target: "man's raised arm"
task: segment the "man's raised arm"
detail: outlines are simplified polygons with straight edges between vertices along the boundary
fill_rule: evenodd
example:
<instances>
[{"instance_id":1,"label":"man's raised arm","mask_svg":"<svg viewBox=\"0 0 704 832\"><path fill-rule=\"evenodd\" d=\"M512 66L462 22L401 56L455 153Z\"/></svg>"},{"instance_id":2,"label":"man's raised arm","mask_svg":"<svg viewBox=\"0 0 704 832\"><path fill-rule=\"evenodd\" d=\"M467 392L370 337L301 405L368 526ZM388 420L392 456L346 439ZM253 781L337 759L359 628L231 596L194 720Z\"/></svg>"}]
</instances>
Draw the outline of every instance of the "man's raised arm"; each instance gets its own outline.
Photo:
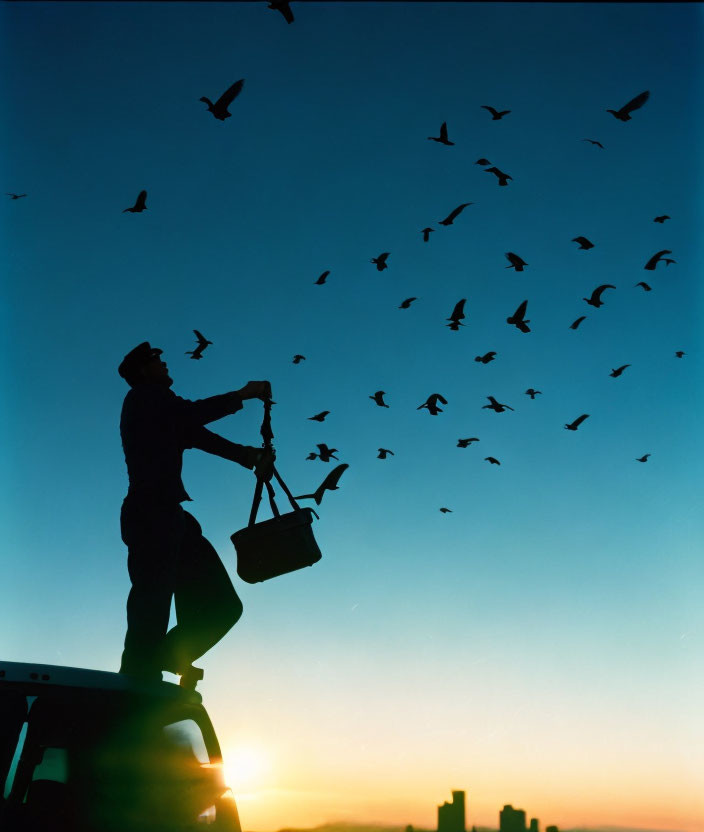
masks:
<instances>
[{"instance_id":1,"label":"man's raised arm","mask_svg":"<svg viewBox=\"0 0 704 832\"><path fill-rule=\"evenodd\" d=\"M251 381L239 390L194 401L179 398L184 407L188 418L197 424L204 425L239 411L243 407L242 400L257 398L264 400L271 397L271 384L267 381Z\"/></svg>"}]
</instances>

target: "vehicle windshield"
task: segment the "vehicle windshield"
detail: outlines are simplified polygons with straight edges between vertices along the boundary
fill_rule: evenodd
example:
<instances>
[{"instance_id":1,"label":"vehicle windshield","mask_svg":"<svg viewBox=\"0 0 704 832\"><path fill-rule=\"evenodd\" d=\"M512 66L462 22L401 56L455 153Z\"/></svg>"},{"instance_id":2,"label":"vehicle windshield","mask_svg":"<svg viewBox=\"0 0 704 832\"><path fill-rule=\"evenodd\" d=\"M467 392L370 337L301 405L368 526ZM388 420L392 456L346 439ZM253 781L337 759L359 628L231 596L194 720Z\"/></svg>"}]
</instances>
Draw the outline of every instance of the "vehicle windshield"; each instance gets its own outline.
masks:
<instances>
[{"instance_id":1,"label":"vehicle windshield","mask_svg":"<svg viewBox=\"0 0 704 832\"><path fill-rule=\"evenodd\" d=\"M0 774L4 782L4 806L0 809L3 830L58 832L80 832L94 829L106 832L187 832L211 823L219 828L217 806L226 791L218 759L211 761L200 724L204 712L196 706L155 703L124 696L68 697L61 699L40 696L4 701L0 721Z\"/></svg>"}]
</instances>

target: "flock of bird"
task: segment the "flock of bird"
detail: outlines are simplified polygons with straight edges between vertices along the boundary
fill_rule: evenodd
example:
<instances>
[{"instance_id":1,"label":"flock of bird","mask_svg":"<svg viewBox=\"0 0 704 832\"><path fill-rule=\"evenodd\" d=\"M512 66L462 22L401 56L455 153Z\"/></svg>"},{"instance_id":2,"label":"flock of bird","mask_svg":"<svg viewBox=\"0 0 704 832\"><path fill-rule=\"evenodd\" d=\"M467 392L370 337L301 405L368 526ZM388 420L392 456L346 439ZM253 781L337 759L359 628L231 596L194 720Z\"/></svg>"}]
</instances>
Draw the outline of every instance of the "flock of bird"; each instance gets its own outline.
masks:
<instances>
[{"instance_id":1,"label":"flock of bird","mask_svg":"<svg viewBox=\"0 0 704 832\"><path fill-rule=\"evenodd\" d=\"M241 79L232 84L215 102L204 96L200 99L216 120L224 121L232 116L228 108L242 91L245 81ZM333 468L315 492L303 495L296 499L313 499L320 505L325 490L336 490L341 476L348 466L345 462ZM618 120L625 122L631 119L631 113L643 106L650 96L646 90L617 110L606 110ZM526 318L528 301L524 300L505 321L516 328L523 333L530 333L530 319ZM309 453L306 459L329 463L331 459L338 460L337 449L320 442L317 446L318 451ZM440 393L434 393L416 408L426 409L430 415L435 416L444 411L439 404L447 405L447 401ZM475 162L497 178L499 187L507 187L512 177L491 164L487 158L481 158ZM196 346L185 353L195 360L201 360L207 347L214 343L197 330L193 330L197 340ZM446 325L454 332L463 326L465 297L456 303ZM609 283L597 286L588 298L582 298L590 307L599 308L604 304L603 296L606 291L617 288ZM662 260L667 266L677 261L665 256L673 252L663 248L650 257L644 265L644 270L653 271ZM509 251L505 255L509 263L506 268L521 272L529 265L520 255ZM123 213L140 213L146 210L147 190L141 190L132 206L123 209ZM498 414L514 408L490 395L482 409L488 409ZM273 0L267 7L281 12L288 24L294 21L288 2ZM452 225L461 213L473 203L465 202L453 209L439 224L446 227ZM455 145L449 138L447 123L442 122L438 136L427 136L429 140L448 146ZM370 260L379 272L387 269L390 252L383 252ZM492 120L498 121L510 114L510 110L498 110L488 105L480 105L491 114ZM590 415L585 413L564 425L567 430L576 431ZM582 251L594 248L594 244L584 236L578 236L572 239ZM378 407L390 407L384 400L385 392L380 390L369 396ZM479 440L479 436L457 439L457 448L466 448ZM494 360L497 352L491 351L476 357L475 361L486 364ZM617 379L631 364L625 364L612 370L610 376ZM378 458L383 460L395 454L388 448L378 448ZM307 418L322 423L330 412L326 410ZM409 297L402 301L398 309L408 309L418 297ZM315 281L315 285L323 285L331 272L327 269ZM426 227L421 230L423 241L427 243L434 228ZM575 331L587 316L581 315L569 327ZM529 387L525 392L532 400L542 392ZM664 214L654 218L654 222L663 224L670 216ZM484 460L500 467L500 460L488 455ZM648 293L652 289L644 280L636 284ZM298 364L306 359L304 355L295 354L292 363ZM652 454L647 453L635 460L644 464ZM15 201L28 194L7 193ZM584 140L603 149L604 145L593 139ZM686 354L679 349L674 355L681 358ZM441 512L448 513L452 510L442 506Z\"/></svg>"}]
</instances>

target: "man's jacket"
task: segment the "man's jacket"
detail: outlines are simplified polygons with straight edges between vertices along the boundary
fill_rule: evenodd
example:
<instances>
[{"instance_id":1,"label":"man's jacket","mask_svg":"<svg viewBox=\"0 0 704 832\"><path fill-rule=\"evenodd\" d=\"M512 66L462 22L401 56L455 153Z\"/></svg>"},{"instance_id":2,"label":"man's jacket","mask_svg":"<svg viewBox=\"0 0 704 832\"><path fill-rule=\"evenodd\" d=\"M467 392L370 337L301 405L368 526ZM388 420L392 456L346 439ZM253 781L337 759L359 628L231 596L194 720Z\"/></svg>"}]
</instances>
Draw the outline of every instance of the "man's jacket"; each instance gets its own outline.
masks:
<instances>
[{"instance_id":1,"label":"man's jacket","mask_svg":"<svg viewBox=\"0 0 704 832\"><path fill-rule=\"evenodd\" d=\"M149 502L160 503L178 503L190 499L183 485L181 477L183 451L188 448L197 448L239 463L251 469L253 465L251 454L246 448L209 431L203 425L242 410L242 399L234 392L193 401L179 397L168 387L156 384L142 384L131 388L124 399L120 423L120 431L129 479L128 496Z\"/></svg>"}]
</instances>

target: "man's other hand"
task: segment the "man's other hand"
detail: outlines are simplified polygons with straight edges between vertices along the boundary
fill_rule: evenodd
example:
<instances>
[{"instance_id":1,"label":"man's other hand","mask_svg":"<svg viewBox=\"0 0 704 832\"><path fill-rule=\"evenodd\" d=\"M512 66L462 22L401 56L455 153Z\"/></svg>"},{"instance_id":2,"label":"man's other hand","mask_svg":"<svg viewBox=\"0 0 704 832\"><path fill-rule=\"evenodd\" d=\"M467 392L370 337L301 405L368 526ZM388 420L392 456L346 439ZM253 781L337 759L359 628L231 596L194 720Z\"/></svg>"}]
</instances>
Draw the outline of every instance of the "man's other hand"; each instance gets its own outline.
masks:
<instances>
[{"instance_id":1,"label":"man's other hand","mask_svg":"<svg viewBox=\"0 0 704 832\"><path fill-rule=\"evenodd\" d=\"M274 449L264 448L260 448L254 465L254 471L257 479L267 482L271 480L273 472L276 455Z\"/></svg>"},{"instance_id":2,"label":"man's other hand","mask_svg":"<svg viewBox=\"0 0 704 832\"><path fill-rule=\"evenodd\" d=\"M271 399L272 394L270 381L250 381L237 392L242 400L257 398L263 401Z\"/></svg>"}]
</instances>

